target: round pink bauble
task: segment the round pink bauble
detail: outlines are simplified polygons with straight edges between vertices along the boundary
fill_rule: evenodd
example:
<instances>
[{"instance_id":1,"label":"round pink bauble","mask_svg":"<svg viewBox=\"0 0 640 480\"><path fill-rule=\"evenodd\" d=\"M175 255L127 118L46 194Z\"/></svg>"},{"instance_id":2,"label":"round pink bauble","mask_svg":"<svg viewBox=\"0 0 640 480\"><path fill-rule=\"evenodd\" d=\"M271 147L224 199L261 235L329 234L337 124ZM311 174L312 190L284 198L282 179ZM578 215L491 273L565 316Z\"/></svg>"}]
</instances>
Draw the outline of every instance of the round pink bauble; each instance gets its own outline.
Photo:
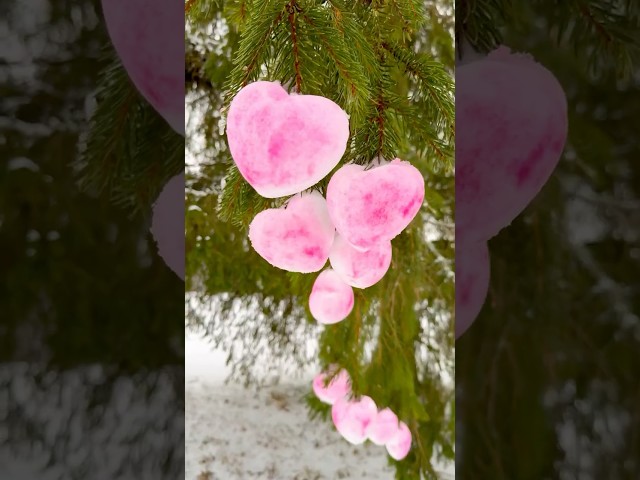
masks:
<instances>
[{"instance_id":1,"label":"round pink bauble","mask_svg":"<svg viewBox=\"0 0 640 480\"><path fill-rule=\"evenodd\" d=\"M329 254L335 235L335 229L329 217L325 199L317 191L294 196L288 202L285 208L277 208L265 210L256 215L249 228L249 238L255 251L273 266L287 271L303 273L310 273L320 271L328 260Z\"/></svg>"},{"instance_id":2,"label":"round pink bauble","mask_svg":"<svg viewBox=\"0 0 640 480\"><path fill-rule=\"evenodd\" d=\"M386 408L379 411L376 416L371 422L368 427L367 434L368 438L375 444L381 446L386 444L394 438L398 431L399 427L399 421L397 416L390 408Z\"/></svg>"},{"instance_id":3,"label":"round pink bauble","mask_svg":"<svg viewBox=\"0 0 640 480\"><path fill-rule=\"evenodd\" d=\"M373 399L367 396L363 396L358 400L349 400L345 398L339 400L335 402L332 408L332 420L338 432L349 442L355 445L361 444L365 442L367 438L367 430L369 425L377 414L377 407Z\"/></svg>"},{"instance_id":4,"label":"round pink bauble","mask_svg":"<svg viewBox=\"0 0 640 480\"><path fill-rule=\"evenodd\" d=\"M408 454L411 448L412 440L412 436L408 427L404 422L400 422L397 432L393 437L386 445L386 449L391 457L398 461L404 459Z\"/></svg>"},{"instance_id":5,"label":"round pink bauble","mask_svg":"<svg viewBox=\"0 0 640 480\"><path fill-rule=\"evenodd\" d=\"M460 337L472 324L480 312L485 301L488 292L490 276L490 256L486 242L479 243L463 243L456 247L456 255L455 328L456 339Z\"/></svg>"},{"instance_id":6,"label":"round pink bauble","mask_svg":"<svg viewBox=\"0 0 640 480\"><path fill-rule=\"evenodd\" d=\"M366 251L384 242L390 241L404 230L420 210L425 194L424 179L421 173L409 163L396 159L389 163L366 170L363 166L352 164L344 166L333 175L327 187L327 202L329 213L338 233L355 248L361 251Z\"/></svg>"},{"instance_id":7,"label":"round pink bauble","mask_svg":"<svg viewBox=\"0 0 640 480\"><path fill-rule=\"evenodd\" d=\"M183 280L185 276L185 230L184 219L185 197L185 180L184 173L172 178L164 187L154 204L152 221L151 232L157 244L158 252L168 266Z\"/></svg>"},{"instance_id":8,"label":"round pink bauble","mask_svg":"<svg viewBox=\"0 0 640 480\"><path fill-rule=\"evenodd\" d=\"M184 136L185 132L184 120L185 116L184 97L185 88L184 71L184 15L183 4L177 1L139 0L101 0L108 33L125 69L136 88L173 129Z\"/></svg>"},{"instance_id":9,"label":"round pink bauble","mask_svg":"<svg viewBox=\"0 0 640 480\"><path fill-rule=\"evenodd\" d=\"M354 304L354 295L352 287L346 284L335 271L331 269L327 269L319 275L313 285L309 300L309 306L312 316L321 324L329 325L337 323L345 319L352 311Z\"/></svg>"},{"instance_id":10,"label":"round pink bauble","mask_svg":"<svg viewBox=\"0 0 640 480\"><path fill-rule=\"evenodd\" d=\"M384 241L363 252L356 249L352 246L339 235L336 235L329 257L332 268L335 270L346 283L354 287L363 289L372 286L382 279L388 270L391 263L392 255L392 247L390 241Z\"/></svg>"},{"instance_id":11,"label":"round pink bauble","mask_svg":"<svg viewBox=\"0 0 640 480\"><path fill-rule=\"evenodd\" d=\"M350 377L345 370L341 370L326 387L325 382L331 376L326 373L322 373L316 376L313 381L313 390L317 397L323 402L332 405L338 400L348 395L351 391Z\"/></svg>"},{"instance_id":12,"label":"round pink bauble","mask_svg":"<svg viewBox=\"0 0 640 480\"><path fill-rule=\"evenodd\" d=\"M494 236L515 219L538 193L546 182L560 159L566 141L568 126L566 97L562 87L552 73L528 56L511 54L509 48L501 47L484 58L456 68L456 235L467 240L486 240Z\"/></svg>"},{"instance_id":13,"label":"round pink bauble","mask_svg":"<svg viewBox=\"0 0 640 480\"><path fill-rule=\"evenodd\" d=\"M289 94L279 83L261 81L250 84L242 89L231 102L227 119L227 137L231 154L240 172L247 182L263 197L274 198L295 194L307 189L319 182L336 166L345 152L349 135L349 120L347 114L334 102L324 97L309 95Z\"/></svg>"}]
</instances>

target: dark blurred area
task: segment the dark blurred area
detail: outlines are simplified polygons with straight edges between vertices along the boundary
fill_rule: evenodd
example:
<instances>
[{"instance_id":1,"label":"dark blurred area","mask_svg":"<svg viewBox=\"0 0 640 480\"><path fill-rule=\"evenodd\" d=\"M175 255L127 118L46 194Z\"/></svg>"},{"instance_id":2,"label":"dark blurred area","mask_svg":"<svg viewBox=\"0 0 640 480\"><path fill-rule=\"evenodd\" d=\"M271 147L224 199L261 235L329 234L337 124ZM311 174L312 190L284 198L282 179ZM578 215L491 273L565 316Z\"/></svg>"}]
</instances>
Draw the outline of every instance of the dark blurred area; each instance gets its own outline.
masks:
<instances>
[{"instance_id":1,"label":"dark blurred area","mask_svg":"<svg viewBox=\"0 0 640 480\"><path fill-rule=\"evenodd\" d=\"M28 0L0 3L0 477L14 479L174 479L184 476L184 284L164 263L149 232L151 205L142 206L140 215L113 204L104 195L80 190L75 166L95 103L94 95L109 40L102 20L99 0Z\"/></svg>"},{"instance_id":2,"label":"dark blurred area","mask_svg":"<svg viewBox=\"0 0 640 480\"><path fill-rule=\"evenodd\" d=\"M640 43L637 12L620 15L620 11L634 2L610 2L609 12L594 5L608 2L536 2L514 2L518 10L497 21L497 29L504 37L504 43L516 51L527 52L555 74L565 90L569 106L569 136L563 156L546 186L517 220L488 243L491 251L491 280L488 298L476 322L456 343L457 436L456 449L456 478L503 480L575 479L584 480L633 480L640 479L640 65L637 61ZM631 75L620 75L623 65ZM459 2L478 6L481 2ZM461 11L457 22L465 21Z\"/></svg>"}]
</instances>

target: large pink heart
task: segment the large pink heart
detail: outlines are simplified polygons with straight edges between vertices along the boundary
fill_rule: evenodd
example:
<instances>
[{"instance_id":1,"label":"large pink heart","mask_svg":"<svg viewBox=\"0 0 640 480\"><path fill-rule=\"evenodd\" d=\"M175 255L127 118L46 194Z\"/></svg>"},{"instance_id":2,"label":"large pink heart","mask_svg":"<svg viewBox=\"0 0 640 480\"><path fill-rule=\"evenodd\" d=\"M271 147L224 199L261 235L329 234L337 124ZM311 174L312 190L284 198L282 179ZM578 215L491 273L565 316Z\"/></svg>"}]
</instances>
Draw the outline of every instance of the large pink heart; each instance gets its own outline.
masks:
<instances>
[{"instance_id":1,"label":"large pink heart","mask_svg":"<svg viewBox=\"0 0 640 480\"><path fill-rule=\"evenodd\" d=\"M358 400L351 400L344 398L336 401L332 407L332 418L334 425L340 434L349 442L356 445L364 443L367 438L367 430L369 425L377 415L377 407L373 399L367 396L363 396Z\"/></svg>"},{"instance_id":2,"label":"large pink heart","mask_svg":"<svg viewBox=\"0 0 640 480\"><path fill-rule=\"evenodd\" d=\"M158 252L168 266L183 280L185 276L185 261L184 208L185 198L184 194L185 182L184 172L172 178L163 189L154 205L151 232L157 244Z\"/></svg>"},{"instance_id":3,"label":"large pink heart","mask_svg":"<svg viewBox=\"0 0 640 480\"><path fill-rule=\"evenodd\" d=\"M127 73L138 90L175 131L185 135L184 78L184 2L173 0L102 0L102 7L109 35Z\"/></svg>"},{"instance_id":4,"label":"large pink heart","mask_svg":"<svg viewBox=\"0 0 640 480\"><path fill-rule=\"evenodd\" d=\"M475 320L481 310L487 296L490 278L490 257L486 242L476 243L465 243L456 246L456 253L455 330L456 339L463 335Z\"/></svg>"},{"instance_id":5,"label":"large pink heart","mask_svg":"<svg viewBox=\"0 0 640 480\"><path fill-rule=\"evenodd\" d=\"M328 99L320 96L289 94L278 83L259 81L251 84L242 89L231 102L227 119L227 137L231 154L240 172L249 184L263 197L274 198L295 194L311 187L324 178L338 163L345 152L349 134L349 122L347 114L336 104Z\"/></svg>"},{"instance_id":6,"label":"large pink heart","mask_svg":"<svg viewBox=\"0 0 640 480\"><path fill-rule=\"evenodd\" d=\"M309 308L312 315L320 324L331 325L339 322L348 317L352 310L354 305L354 295L352 287L345 283L339 275L333 269L327 269L320 274L313 285L309 300Z\"/></svg>"},{"instance_id":7,"label":"large pink heart","mask_svg":"<svg viewBox=\"0 0 640 480\"><path fill-rule=\"evenodd\" d=\"M305 273L317 272L326 264L335 234L335 229L329 217L325 199L316 191L295 196L291 198L285 208L268 209L259 213L250 224L249 233L249 238L255 251L273 266L287 271Z\"/></svg>"},{"instance_id":8,"label":"large pink heart","mask_svg":"<svg viewBox=\"0 0 640 480\"><path fill-rule=\"evenodd\" d=\"M313 390L317 397L324 403L332 405L338 400L343 398L351 392L350 378L346 370L340 370L334 378L325 387L325 383L329 377L331 376L324 372L316 376L313 381Z\"/></svg>"},{"instance_id":9,"label":"large pink heart","mask_svg":"<svg viewBox=\"0 0 640 480\"><path fill-rule=\"evenodd\" d=\"M561 86L552 73L528 57L520 55L513 55L504 47L493 52L486 58L458 67L456 77L456 235L467 240L487 240L511 223L539 192L559 161L566 141L568 125L566 96Z\"/></svg>"},{"instance_id":10,"label":"large pink heart","mask_svg":"<svg viewBox=\"0 0 640 480\"><path fill-rule=\"evenodd\" d=\"M359 251L366 251L381 243L391 240L403 231L413 219L421 208L425 193L423 176L413 165L398 158L389 163L366 170L363 166L352 164L344 166L333 175L327 189L327 203L332 221L340 235Z\"/></svg>"},{"instance_id":11,"label":"large pink heart","mask_svg":"<svg viewBox=\"0 0 640 480\"><path fill-rule=\"evenodd\" d=\"M399 421L397 416L390 408L385 408L377 413L376 417L372 420L367 429L367 437L375 444L381 446L386 444L395 438L399 429Z\"/></svg>"},{"instance_id":12,"label":"large pink heart","mask_svg":"<svg viewBox=\"0 0 640 480\"><path fill-rule=\"evenodd\" d=\"M407 456L411 448L412 440L412 436L408 427L404 422L400 422L397 432L394 436L386 445L387 450L390 456L396 460L402 460Z\"/></svg>"},{"instance_id":13,"label":"large pink heart","mask_svg":"<svg viewBox=\"0 0 640 480\"><path fill-rule=\"evenodd\" d=\"M346 283L354 287L363 289L372 286L382 279L388 270L392 259L392 247L390 241L381 242L365 252L358 251L339 235L336 235L330 254L330 262L332 267L341 277Z\"/></svg>"}]
</instances>

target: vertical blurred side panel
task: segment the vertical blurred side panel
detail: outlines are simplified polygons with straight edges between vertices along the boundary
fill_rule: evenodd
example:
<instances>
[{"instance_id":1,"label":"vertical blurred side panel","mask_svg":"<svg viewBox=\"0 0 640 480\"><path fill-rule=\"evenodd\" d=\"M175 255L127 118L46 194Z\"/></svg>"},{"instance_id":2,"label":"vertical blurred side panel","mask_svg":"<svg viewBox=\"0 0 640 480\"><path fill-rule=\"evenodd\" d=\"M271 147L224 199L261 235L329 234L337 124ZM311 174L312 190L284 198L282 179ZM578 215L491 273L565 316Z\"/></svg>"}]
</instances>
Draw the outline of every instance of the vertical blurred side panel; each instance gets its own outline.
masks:
<instances>
[{"instance_id":1,"label":"vertical blurred side panel","mask_svg":"<svg viewBox=\"0 0 640 480\"><path fill-rule=\"evenodd\" d=\"M175 1L30 0L23 2L3 2L0 11L0 317L0 466L6 478L79 479L110 479L119 478L174 479L184 475L184 175L184 5Z\"/></svg>"}]
</instances>

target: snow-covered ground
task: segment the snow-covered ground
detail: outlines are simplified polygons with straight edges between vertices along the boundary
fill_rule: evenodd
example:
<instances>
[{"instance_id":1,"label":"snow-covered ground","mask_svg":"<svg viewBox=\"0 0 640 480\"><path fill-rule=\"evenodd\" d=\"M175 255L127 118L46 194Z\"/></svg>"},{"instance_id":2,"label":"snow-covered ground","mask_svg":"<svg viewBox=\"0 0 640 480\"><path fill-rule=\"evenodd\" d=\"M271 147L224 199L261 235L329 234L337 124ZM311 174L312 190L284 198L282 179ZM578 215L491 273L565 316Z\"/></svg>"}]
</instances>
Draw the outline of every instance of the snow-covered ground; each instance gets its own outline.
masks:
<instances>
[{"instance_id":1,"label":"snow-covered ground","mask_svg":"<svg viewBox=\"0 0 640 480\"><path fill-rule=\"evenodd\" d=\"M224 353L213 350L210 344L198 335L186 333L185 421L186 451L185 480L324 480L345 479L390 480L394 478L393 469L388 466L385 448L368 443L360 446L353 446L342 439L329 422L309 419L303 398L309 390L313 373L307 371L301 379L258 390L248 390L239 385L223 384L228 373ZM454 479L454 466L441 467L443 480Z\"/></svg>"}]
</instances>

